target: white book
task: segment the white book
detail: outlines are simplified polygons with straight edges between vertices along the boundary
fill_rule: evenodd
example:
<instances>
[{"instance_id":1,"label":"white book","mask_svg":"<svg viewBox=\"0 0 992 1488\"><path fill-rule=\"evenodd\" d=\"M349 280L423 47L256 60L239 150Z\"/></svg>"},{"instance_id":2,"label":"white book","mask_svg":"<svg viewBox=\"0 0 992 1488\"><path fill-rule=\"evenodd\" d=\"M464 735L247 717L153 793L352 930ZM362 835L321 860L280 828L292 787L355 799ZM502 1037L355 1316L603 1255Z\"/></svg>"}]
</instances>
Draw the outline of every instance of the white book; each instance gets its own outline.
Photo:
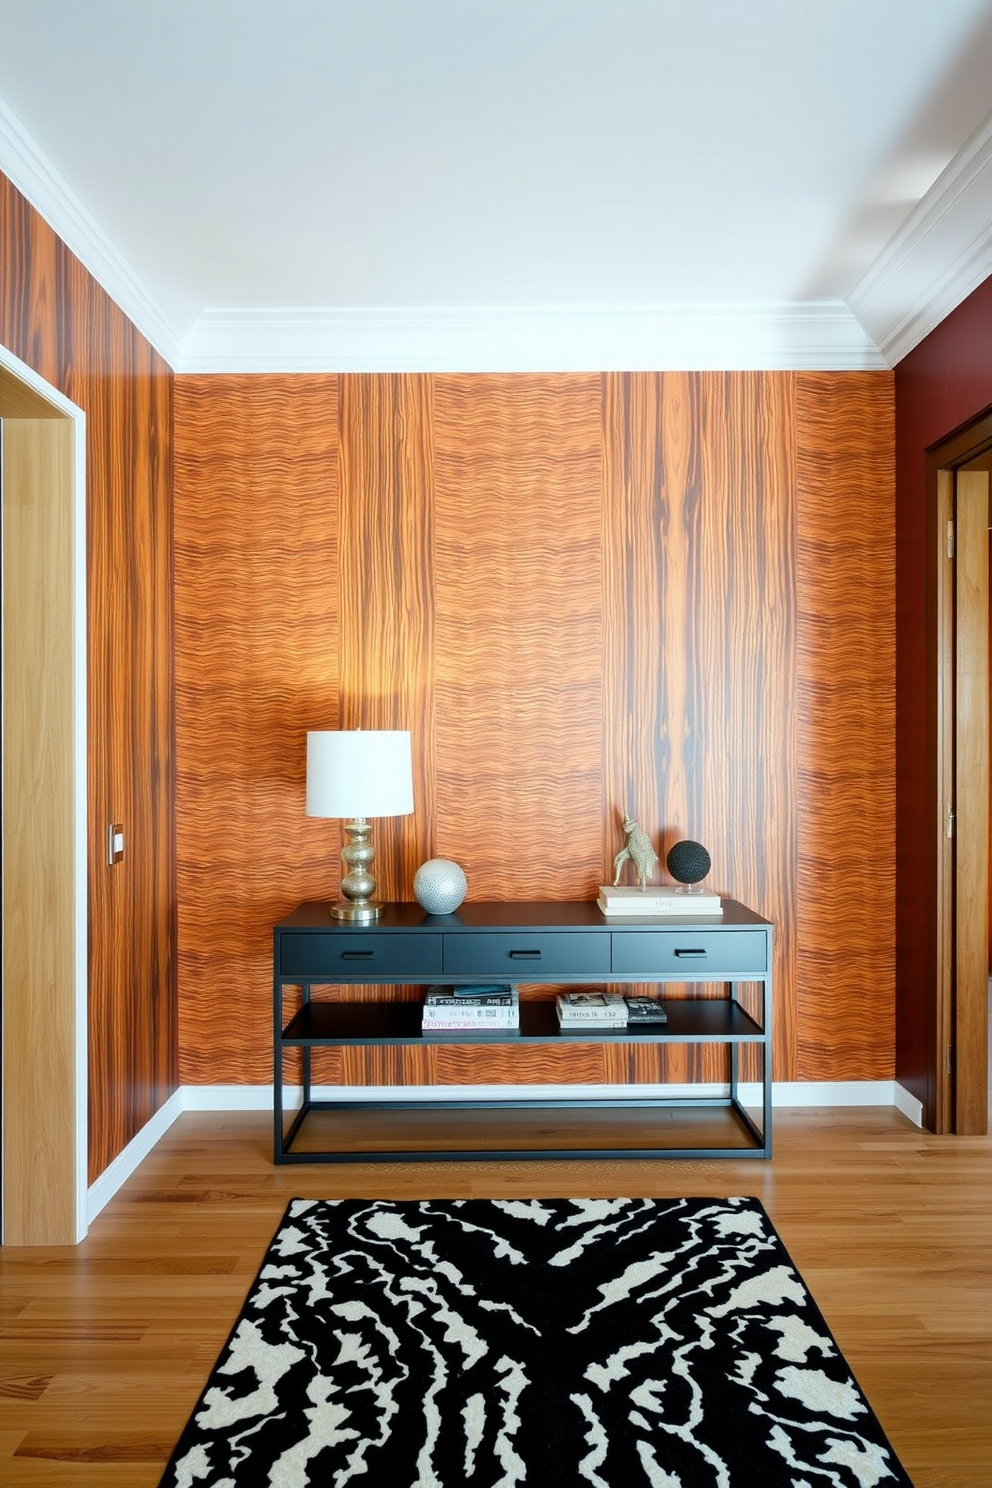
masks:
<instances>
[{"instance_id":1,"label":"white book","mask_svg":"<svg viewBox=\"0 0 992 1488\"><path fill-rule=\"evenodd\" d=\"M594 1014L566 1013L559 1009L558 1015L560 1023L565 1024L580 1023L584 1026L595 1025L611 1026L610 1025L624 1026L628 1020L626 1012L601 1016Z\"/></svg>"},{"instance_id":2,"label":"white book","mask_svg":"<svg viewBox=\"0 0 992 1488\"><path fill-rule=\"evenodd\" d=\"M723 905L698 904L692 905L688 902L682 906L667 905L663 906L638 906L610 907L598 904L601 913L608 918L631 919L639 918L661 920L685 918L723 918Z\"/></svg>"},{"instance_id":3,"label":"white book","mask_svg":"<svg viewBox=\"0 0 992 1488\"><path fill-rule=\"evenodd\" d=\"M599 899L610 904L624 904L628 902L661 902L693 900L707 900L719 902L721 897L716 891L708 891L688 893L681 885L650 885L645 889L635 886L620 886L600 885L598 891Z\"/></svg>"},{"instance_id":4,"label":"white book","mask_svg":"<svg viewBox=\"0 0 992 1488\"><path fill-rule=\"evenodd\" d=\"M462 1015L457 1010L453 1011L442 1009L435 1011L425 1008L422 1019L422 1026L441 1027L516 1027L519 1021L518 1010L513 1008L501 1009L494 1008L482 1009L475 1015Z\"/></svg>"},{"instance_id":5,"label":"white book","mask_svg":"<svg viewBox=\"0 0 992 1488\"><path fill-rule=\"evenodd\" d=\"M656 886L644 891L634 888L623 889L601 887L597 902L601 911L606 915L679 916L698 914L722 914L722 901L720 895L708 893L690 895L665 886Z\"/></svg>"},{"instance_id":6,"label":"white book","mask_svg":"<svg viewBox=\"0 0 992 1488\"><path fill-rule=\"evenodd\" d=\"M593 1026L625 1026L628 1020L626 1015L612 1015L605 1017L574 1015L564 1015L559 1012L559 1021L562 1026L570 1025Z\"/></svg>"},{"instance_id":7,"label":"white book","mask_svg":"<svg viewBox=\"0 0 992 1488\"><path fill-rule=\"evenodd\" d=\"M425 1018L421 1025L423 1033L510 1033L520 1026L517 1021L510 1024L495 1024L491 1021L484 1024L475 1024L459 1018Z\"/></svg>"},{"instance_id":8,"label":"white book","mask_svg":"<svg viewBox=\"0 0 992 1488\"><path fill-rule=\"evenodd\" d=\"M557 997L556 1002L559 1021L562 1026L580 1025L584 1026L623 1027L627 1021L627 1009L623 998L620 994L606 993L588 993L584 994L564 994Z\"/></svg>"}]
</instances>

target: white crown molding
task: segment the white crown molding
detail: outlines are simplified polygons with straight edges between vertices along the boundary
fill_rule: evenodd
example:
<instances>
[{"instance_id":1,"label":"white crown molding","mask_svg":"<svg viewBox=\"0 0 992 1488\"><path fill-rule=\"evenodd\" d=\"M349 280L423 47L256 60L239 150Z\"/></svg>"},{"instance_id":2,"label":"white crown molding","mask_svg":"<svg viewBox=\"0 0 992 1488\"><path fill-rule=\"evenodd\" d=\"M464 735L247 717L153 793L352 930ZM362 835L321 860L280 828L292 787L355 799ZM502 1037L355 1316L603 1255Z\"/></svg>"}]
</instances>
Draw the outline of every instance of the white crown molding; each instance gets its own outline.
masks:
<instances>
[{"instance_id":1,"label":"white crown molding","mask_svg":"<svg viewBox=\"0 0 992 1488\"><path fill-rule=\"evenodd\" d=\"M175 366L181 340L163 308L23 124L0 98L0 169L38 212L170 366Z\"/></svg>"},{"instance_id":2,"label":"white crown molding","mask_svg":"<svg viewBox=\"0 0 992 1488\"><path fill-rule=\"evenodd\" d=\"M946 167L848 297L848 305L893 367L992 273L992 115Z\"/></svg>"},{"instance_id":3,"label":"white crown molding","mask_svg":"<svg viewBox=\"0 0 992 1488\"><path fill-rule=\"evenodd\" d=\"M0 168L172 367L187 372L425 371L450 372L535 372L610 370L872 370L895 365L992 272L992 116L981 126L938 178L844 302L628 307L407 309L206 309L184 339L150 290L24 126L0 98Z\"/></svg>"},{"instance_id":4,"label":"white crown molding","mask_svg":"<svg viewBox=\"0 0 992 1488\"><path fill-rule=\"evenodd\" d=\"M886 361L847 306L841 300L795 304L658 307L493 308L368 310L323 309L207 310L197 320L182 346L177 371L195 373L392 372L579 372L621 370L884 370Z\"/></svg>"}]
</instances>

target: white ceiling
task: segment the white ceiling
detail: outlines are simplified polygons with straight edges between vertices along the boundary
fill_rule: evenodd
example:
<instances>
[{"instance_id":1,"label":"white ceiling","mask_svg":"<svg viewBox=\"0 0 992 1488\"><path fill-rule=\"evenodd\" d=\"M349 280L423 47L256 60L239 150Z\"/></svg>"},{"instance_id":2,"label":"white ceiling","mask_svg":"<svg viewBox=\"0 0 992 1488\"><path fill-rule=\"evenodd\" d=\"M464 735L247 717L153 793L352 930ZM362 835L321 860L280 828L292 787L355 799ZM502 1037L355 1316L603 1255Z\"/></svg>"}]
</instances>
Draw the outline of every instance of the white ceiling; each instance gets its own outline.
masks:
<instances>
[{"instance_id":1,"label":"white ceiling","mask_svg":"<svg viewBox=\"0 0 992 1488\"><path fill-rule=\"evenodd\" d=\"M0 0L0 164L177 368L588 368L615 366L884 366L896 360L992 270L992 0L168 0Z\"/></svg>"}]
</instances>

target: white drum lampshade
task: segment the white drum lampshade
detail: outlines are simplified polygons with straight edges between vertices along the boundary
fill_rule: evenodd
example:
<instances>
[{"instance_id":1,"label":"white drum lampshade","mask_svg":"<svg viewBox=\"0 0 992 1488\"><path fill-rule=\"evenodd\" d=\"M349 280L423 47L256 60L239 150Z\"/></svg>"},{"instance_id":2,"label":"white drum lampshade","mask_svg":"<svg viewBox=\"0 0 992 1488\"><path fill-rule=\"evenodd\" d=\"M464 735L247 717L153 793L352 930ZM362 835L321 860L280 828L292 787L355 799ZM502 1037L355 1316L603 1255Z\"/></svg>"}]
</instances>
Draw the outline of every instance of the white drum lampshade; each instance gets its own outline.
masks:
<instances>
[{"instance_id":1,"label":"white drum lampshade","mask_svg":"<svg viewBox=\"0 0 992 1488\"><path fill-rule=\"evenodd\" d=\"M330 911L337 918L359 921L378 918L383 908L375 899L376 884L370 870L374 855L368 818L411 814L414 809L410 731L357 730L353 731L308 731L307 741L306 815L344 819L349 841L341 852L347 870L341 882L342 898Z\"/></svg>"},{"instance_id":2,"label":"white drum lampshade","mask_svg":"<svg viewBox=\"0 0 992 1488\"><path fill-rule=\"evenodd\" d=\"M309 731L307 737L306 815L318 817L339 818L365 818L411 814L414 809L412 775L411 735L409 731L356 730L352 731Z\"/></svg>"}]
</instances>

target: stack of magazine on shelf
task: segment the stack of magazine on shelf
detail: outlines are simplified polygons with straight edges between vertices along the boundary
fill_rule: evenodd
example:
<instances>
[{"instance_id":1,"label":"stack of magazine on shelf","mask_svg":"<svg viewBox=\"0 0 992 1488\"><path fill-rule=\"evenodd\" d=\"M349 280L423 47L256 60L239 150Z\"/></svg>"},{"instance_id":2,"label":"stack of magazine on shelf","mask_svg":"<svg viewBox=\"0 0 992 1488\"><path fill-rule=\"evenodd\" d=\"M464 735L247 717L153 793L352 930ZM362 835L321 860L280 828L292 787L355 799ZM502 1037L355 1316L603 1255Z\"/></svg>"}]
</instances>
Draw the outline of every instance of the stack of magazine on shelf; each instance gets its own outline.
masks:
<instances>
[{"instance_id":1,"label":"stack of magazine on shelf","mask_svg":"<svg viewBox=\"0 0 992 1488\"><path fill-rule=\"evenodd\" d=\"M607 1032L627 1027L627 1007L623 996L617 993L587 991L557 995L556 1002L559 1024L561 1032L587 1031L591 1029Z\"/></svg>"},{"instance_id":2,"label":"stack of magazine on shelf","mask_svg":"<svg viewBox=\"0 0 992 1488\"><path fill-rule=\"evenodd\" d=\"M605 916L677 917L697 915L720 916L723 912L720 894L690 892L673 886L649 885L644 889L637 887L604 885L599 888L597 904Z\"/></svg>"},{"instance_id":3,"label":"stack of magazine on shelf","mask_svg":"<svg viewBox=\"0 0 992 1488\"><path fill-rule=\"evenodd\" d=\"M448 1038L461 1038L467 1041L486 1037L501 1039L519 1032L519 999L516 985L508 983L490 983L475 985L465 984L456 986L439 984L428 987L422 1011L422 1035Z\"/></svg>"},{"instance_id":4,"label":"stack of magazine on shelf","mask_svg":"<svg viewBox=\"0 0 992 1488\"><path fill-rule=\"evenodd\" d=\"M626 996L628 1027L666 1024L668 1020L667 1011L657 998L644 996Z\"/></svg>"}]
</instances>

